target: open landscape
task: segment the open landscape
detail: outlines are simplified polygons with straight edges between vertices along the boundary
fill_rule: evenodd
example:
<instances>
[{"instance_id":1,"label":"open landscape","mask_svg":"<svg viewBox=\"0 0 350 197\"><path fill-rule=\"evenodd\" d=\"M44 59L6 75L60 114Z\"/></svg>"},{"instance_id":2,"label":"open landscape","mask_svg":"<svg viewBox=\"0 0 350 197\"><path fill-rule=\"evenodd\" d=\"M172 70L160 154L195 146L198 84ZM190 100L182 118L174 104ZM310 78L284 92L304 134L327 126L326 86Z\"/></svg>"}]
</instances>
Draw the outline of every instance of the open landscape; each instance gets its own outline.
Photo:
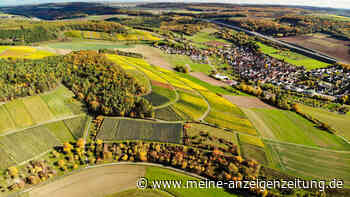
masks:
<instances>
[{"instance_id":1,"label":"open landscape","mask_svg":"<svg viewBox=\"0 0 350 197\"><path fill-rule=\"evenodd\" d=\"M312 34L310 35L305 35L292 37L280 38L280 40L299 45L306 48L321 52L330 56L336 58L345 63L349 64L350 62L350 56L349 52L350 46L350 41L345 41L334 38L332 36L325 34Z\"/></svg>"},{"instance_id":2,"label":"open landscape","mask_svg":"<svg viewBox=\"0 0 350 197\"><path fill-rule=\"evenodd\" d=\"M224 3L114 2L77 2L61 3L54 1L48 4L3 6L0 1L0 197L42 197L46 196L85 197L222 197L326 197L350 197L350 67L349 63L350 21L344 10L298 6L270 5L243 5ZM214 188L189 188L185 182L199 180L230 182L270 180L283 181L300 179L307 184L312 180L330 182L336 178L341 186L334 188L321 188L320 184L312 188L265 188L261 185L237 188L228 185ZM166 180L174 182L161 184L155 188L153 183Z\"/></svg>"}]
</instances>

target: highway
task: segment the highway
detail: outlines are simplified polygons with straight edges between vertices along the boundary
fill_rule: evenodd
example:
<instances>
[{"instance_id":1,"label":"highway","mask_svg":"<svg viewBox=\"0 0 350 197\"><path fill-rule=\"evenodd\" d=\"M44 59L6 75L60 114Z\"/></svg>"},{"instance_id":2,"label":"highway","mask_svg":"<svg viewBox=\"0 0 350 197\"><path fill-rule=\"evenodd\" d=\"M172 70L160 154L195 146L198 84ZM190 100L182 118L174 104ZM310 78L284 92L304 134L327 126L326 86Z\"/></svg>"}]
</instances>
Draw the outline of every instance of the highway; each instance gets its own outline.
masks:
<instances>
[{"instance_id":1,"label":"highway","mask_svg":"<svg viewBox=\"0 0 350 197\"><path fill-rule=\"evenodd\" d=\"M313 51L298 47L294 45L289 44L285 42L283 42L272 37L267 36L256 32L251 31L232 25L213 20L208 20L204 19L204 21L227 27L235 30L244 32L250 35L251 35L263 38L267 40L269 40L285 47L295 51L303 53L312 57L317 57L324 61L328 62L329 63L334 63L338 62L338 60L327 56L318 52Z\"/></svg>"}]
</instances>

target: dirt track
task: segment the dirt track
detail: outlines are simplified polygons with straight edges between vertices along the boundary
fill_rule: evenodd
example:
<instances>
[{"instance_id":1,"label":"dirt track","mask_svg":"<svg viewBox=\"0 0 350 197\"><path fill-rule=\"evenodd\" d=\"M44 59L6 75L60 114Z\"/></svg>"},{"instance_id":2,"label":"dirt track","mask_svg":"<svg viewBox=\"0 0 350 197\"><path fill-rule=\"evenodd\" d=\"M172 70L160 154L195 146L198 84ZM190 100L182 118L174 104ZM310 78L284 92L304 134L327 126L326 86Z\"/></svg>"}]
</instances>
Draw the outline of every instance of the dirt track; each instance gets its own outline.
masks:
<instances>
[{"instance_id":1,"label":"dirt track","mask_svg":"<svg viewBox=\"0 0 350 197\"><path fill-rule=\"evenodd\" d=\"M223 82L212 78L204 73L198 72L191 72L190 75L199 79L208 83L212 85L224 87L224 86L228 86L229 85Z\"/></svg>"},{"instance_id":2,"label":"dirt track","mask_svg":"<svg viewBox=\"0 0 350 197\"><path fill-rule=\"evenodd\" d=\"M241 96L235 96L225 95L224 97L232 103L238 106L238 107L245 108L262 108L271 109L275 109L274 107L267 104L263 102L259 99L255 97Z\"/></svg>"},{"instance_id":3,"label":"dirt track","mask_svg":"<svg viewBox=\"0 0 350 197\"><path fill-rule=\"evenodd\" d=\"M139 178L144 176L146 167L145 166L123 165L119 165L115 166L110 166L100 167L84 170L75 174L68 176L56 181L42 186L31 191L29 196L32 197L102 197L108 194L119 192L124 190L136 188L136 182Z\"/></svg>"},{"instance_id":4,"label":"dirt track","mask_svg":"<svg viewBox=\"0 0 350 197\"><path fill-rule=\"evenodd\" d=\"M167 60L162 57L160 49L155 48L147 46L142 45L138 45L133 48L119 49L121 50L131 52L140 53L146 58L147 62L153 65L170 70L172 70L172 67Z\"/></svg>"}]
</instances>

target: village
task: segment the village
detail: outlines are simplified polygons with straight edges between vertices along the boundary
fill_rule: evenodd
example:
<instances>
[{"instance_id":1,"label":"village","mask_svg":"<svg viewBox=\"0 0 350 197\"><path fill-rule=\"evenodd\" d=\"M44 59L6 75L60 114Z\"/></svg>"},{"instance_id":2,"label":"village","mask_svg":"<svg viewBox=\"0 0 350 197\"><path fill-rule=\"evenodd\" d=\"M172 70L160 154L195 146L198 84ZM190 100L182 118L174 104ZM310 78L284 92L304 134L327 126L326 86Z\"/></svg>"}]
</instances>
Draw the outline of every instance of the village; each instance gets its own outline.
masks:
<instances>
[{"instance_id":1,"label":"village","mask_svg":"<svg viewBox=\"0 0 350 197\"><path fill-rule=\"evenodd\" d=\"M301 66L296 66L269 56L258 51L251 50L249 47L241 46L234 46L226 45L219 48L197 49L190 44L185 40L178 40L183 43L187 47L174 47L166 45L156 46L158 48L169 54L185 55L190 57L193 61L205 64L208 64L209 56L223 57L228 64L232 66L233 72L236 77L238 77L238 81L232 80L232 76L224 71L215 72L209 76L218 80L223 81L232 86L239 85L239 81L251 82L255 84L271 84L279 87L285 90L303 94L309 96L317 96L325 98L329 100L334 100L350 93L346 88L350 86L350 72L345 71L341 66L331 65L326 68L320 68L311 70L307 70Z\"/></svg>"}]
</instances>

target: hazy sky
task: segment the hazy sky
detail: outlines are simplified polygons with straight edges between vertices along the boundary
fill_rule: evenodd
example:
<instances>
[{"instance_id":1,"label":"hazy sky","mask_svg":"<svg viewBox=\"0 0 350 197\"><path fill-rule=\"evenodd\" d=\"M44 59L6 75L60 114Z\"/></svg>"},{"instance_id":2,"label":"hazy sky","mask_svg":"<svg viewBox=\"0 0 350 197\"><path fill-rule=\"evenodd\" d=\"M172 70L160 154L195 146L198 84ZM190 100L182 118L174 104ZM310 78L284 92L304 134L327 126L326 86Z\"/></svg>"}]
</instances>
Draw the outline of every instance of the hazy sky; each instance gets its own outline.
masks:
<instances>
[{"instance_id":1,"label":"hazy sky","mask_svg":"<svg viewBox=\"0 0 350 197\"><path fill-rule=\"evenodd\" d=\"M137 1L139 2L143 1L156 2L162 2L166 1L177 2L218 2L237 3L270 4L293 5L303 5L310 6L325 7L346 8L350 9L350 0L203 0L205 1L199 0L188 0L190 1L184 0L117 0L115 1L122 2L133 2ZM113 3L113 0L0 0L0 6L9 5L28 4L37 3L60 2L78 1L95 2L99 1L101 2L105 2L112 1Z\"/></svg>"}]
</instances>

